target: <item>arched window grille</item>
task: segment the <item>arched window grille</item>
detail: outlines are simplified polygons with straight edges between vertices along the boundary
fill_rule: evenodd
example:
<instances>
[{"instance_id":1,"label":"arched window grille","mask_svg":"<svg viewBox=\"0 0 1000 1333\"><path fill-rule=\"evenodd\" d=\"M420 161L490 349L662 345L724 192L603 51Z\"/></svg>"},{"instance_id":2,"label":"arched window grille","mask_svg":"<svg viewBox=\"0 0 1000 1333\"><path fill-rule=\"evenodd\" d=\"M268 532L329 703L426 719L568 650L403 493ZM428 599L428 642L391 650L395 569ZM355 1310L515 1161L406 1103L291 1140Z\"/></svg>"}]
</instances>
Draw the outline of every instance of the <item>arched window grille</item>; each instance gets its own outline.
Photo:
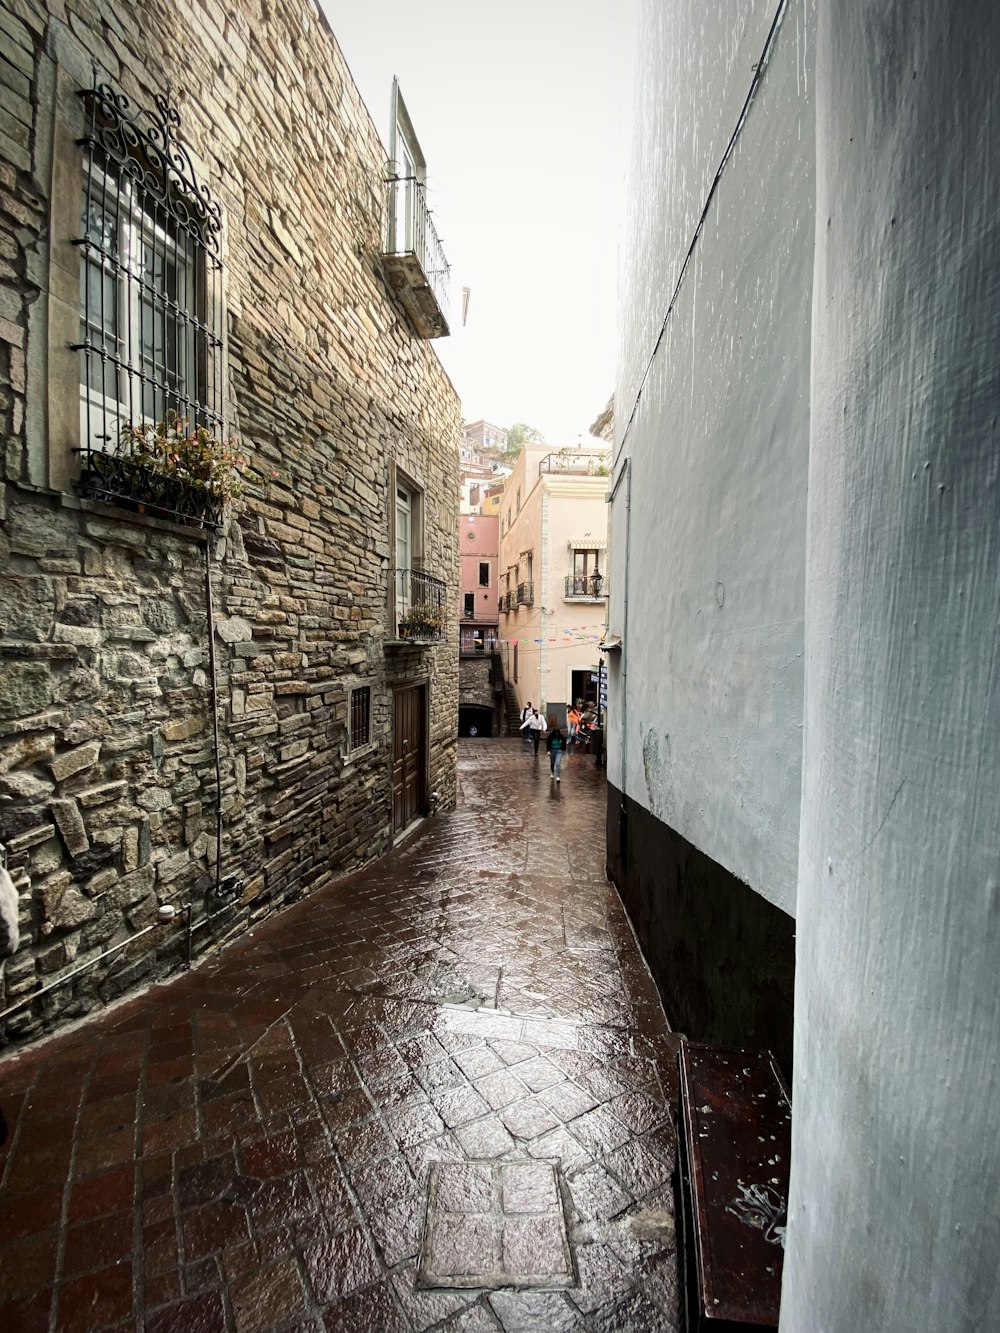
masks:
<instances>
[{"instance_id":1,"label":"arched window grille","mask_svg":"<svg viewBox=\"0 0 1000 1333\"><path fill-rule=\"evenodd\" d=\"M221 210L208 187L199 182L187 149L179 138L180 116L167 95L156 94L152 111L139 108L96 74L92 87L81 93L86 109L83 170L81 235L73 240L80 250L80 361L81 487L91 497L180 518L218 522L222 504L180 469L162 465L163 445L145 446L153 434L225 439L222 309Z\"/></svg>"}]
</instances>

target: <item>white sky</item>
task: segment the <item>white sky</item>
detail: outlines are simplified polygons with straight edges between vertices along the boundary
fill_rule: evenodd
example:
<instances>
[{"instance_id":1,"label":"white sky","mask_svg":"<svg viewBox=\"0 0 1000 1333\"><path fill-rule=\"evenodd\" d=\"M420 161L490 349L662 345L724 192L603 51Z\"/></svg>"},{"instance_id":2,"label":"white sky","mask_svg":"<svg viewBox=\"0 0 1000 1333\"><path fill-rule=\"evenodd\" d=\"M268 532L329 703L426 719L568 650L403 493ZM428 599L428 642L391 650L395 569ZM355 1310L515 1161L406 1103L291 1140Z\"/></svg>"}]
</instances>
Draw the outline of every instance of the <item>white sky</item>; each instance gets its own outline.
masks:
<instances>
[{"instance_id":1,"label":"white sky","mask_svg":"<svg viewBox=\"0 0 1000 1333\"><path fill-rule=\"evenodd\" d=\"M563 445L583 437L613 391L616 349L615 308L618 212L624 164L622 140L632 88L627 72L637 0L384 0L320 0L382 139L387 144L391 78L396 74L427 163L428 200L452 270L452 335L433 344L462 399L463 416L506 426L524 420L542 431L549 443ZM468 323L461 328L461 287L471 287Z\"/></svg>"}]
</instances>

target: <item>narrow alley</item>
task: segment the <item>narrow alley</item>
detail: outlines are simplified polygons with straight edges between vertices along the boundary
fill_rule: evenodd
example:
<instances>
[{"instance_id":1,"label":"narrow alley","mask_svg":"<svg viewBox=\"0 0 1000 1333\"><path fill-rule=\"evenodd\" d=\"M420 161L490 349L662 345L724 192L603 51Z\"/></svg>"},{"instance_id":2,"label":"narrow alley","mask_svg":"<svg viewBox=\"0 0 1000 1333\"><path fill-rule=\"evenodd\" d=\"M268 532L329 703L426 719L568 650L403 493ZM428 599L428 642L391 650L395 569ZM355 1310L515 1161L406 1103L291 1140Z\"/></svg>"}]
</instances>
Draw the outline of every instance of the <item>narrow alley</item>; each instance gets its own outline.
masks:
<instances>
[{"instance_id":1,"label":"narrow alley","mask_svg":"<svg viewBox=\"0 0 1000 1333\"><path fill-rule=\"evenodd\" d=\"M144 1333L289 1330L643 1330L674 1330L676 1299L670 1175L673 1156L670 1099L676 1048L617 896L604 875L605 776L588 755L569 755L558 786L521 740L460 743L458 809L430 821L391 856L281 913L194 970L0 1063L0 1103L10 1124L0 1196L0 1326L9 1331L142 1329Z\"/></svg>"}]
</instances>

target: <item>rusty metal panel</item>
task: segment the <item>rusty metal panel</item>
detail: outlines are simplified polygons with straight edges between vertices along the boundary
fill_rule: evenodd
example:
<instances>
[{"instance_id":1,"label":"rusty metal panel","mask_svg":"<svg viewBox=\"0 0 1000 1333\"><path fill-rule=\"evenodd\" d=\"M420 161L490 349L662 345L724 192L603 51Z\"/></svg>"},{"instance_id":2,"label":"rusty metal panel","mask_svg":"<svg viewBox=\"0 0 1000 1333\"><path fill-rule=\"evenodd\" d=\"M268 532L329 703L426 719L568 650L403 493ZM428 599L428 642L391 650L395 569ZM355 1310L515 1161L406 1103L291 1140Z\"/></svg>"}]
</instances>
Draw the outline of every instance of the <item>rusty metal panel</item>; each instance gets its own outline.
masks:
<instances>
[{"instance_id":1,"label":"rusty metal panel","mask_svg":"<svg viewBox=\"0 0 1000 1333\"><path fill-rule=\"evenodd\" d=\"M691 1189L691 1229L693 1233L699 1297L704 1317L718 1327L726 1321L743 1326L778 1327L790 1152L791 1110L787 1091L771 1056L765 1052L727 1050L685 1041L679 1055L681 1119Z\"/></svg>"}]
</instances>

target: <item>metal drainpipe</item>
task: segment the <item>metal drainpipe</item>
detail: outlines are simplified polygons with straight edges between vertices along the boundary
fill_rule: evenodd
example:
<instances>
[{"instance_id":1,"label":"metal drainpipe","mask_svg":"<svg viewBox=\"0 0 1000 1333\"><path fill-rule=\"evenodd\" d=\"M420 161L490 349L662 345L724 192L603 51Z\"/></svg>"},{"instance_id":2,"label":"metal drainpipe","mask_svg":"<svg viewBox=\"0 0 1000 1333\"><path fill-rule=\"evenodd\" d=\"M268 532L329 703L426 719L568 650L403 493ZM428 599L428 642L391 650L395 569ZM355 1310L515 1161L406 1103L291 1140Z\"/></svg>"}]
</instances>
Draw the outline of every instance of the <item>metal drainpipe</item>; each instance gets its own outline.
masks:
<instances>
[{"instance_id":1,"label":"metal drainpipe","mask_svg":"<svg viewBox=\"0 0 1000 1333\"><path fill-rule=\"evenodd\" d=\"M156 921L138 931L127 939L86 960L46 985L25 995L0 1012L0 1022L33 1003L40 997L59 988L90 968L128 947L150 931L167 929L173 923L169 921ZM222 912L207 913L196 921L191 920L193 916L185 906L180 911L189 915L185 930L190 945L190 937L193 931L205 925ZM164 942L179 938L182 932L178 931L172 935L166 936Z\"/></svg>"},{"instance_id":2,"label":"metal drainpipe","mask_svg":"<svg viewBox=\"0 0 1000 1333\"><path fill-rule=\"evenodd\" d=\"M630 567L631 511L631 456L625 459L623 468L608 498L608 503L613 503L623 476L626 481L626 524L623 587L623 610L621 660L620 708L621 716L621 796L619 830L619 856L622 862L622 872L624 876L624 861L626 846L627 808L627 773L628 739L627 714L628 705L627 682L629 584Z\"/></svg>"},{"instance_id":3,"label":"metal drainpipe","mask_svg":"<svg viewBox=\"0 0 1000 1333\"><path fill-rule=\"evenodd\" d=\"M215 773L216 777L216 846L215 869L215 896L217 903L220 895L222 844L222 800L221 759L218 714L217 662L215 648L214 604L211 577L211 543L205 542L205 590L207 614L207 631L209 660ZM193 902L189 901L186 907L187 917L187 964L190 969L192 962L193 940Z\"/></svg>"}]
</instances>

